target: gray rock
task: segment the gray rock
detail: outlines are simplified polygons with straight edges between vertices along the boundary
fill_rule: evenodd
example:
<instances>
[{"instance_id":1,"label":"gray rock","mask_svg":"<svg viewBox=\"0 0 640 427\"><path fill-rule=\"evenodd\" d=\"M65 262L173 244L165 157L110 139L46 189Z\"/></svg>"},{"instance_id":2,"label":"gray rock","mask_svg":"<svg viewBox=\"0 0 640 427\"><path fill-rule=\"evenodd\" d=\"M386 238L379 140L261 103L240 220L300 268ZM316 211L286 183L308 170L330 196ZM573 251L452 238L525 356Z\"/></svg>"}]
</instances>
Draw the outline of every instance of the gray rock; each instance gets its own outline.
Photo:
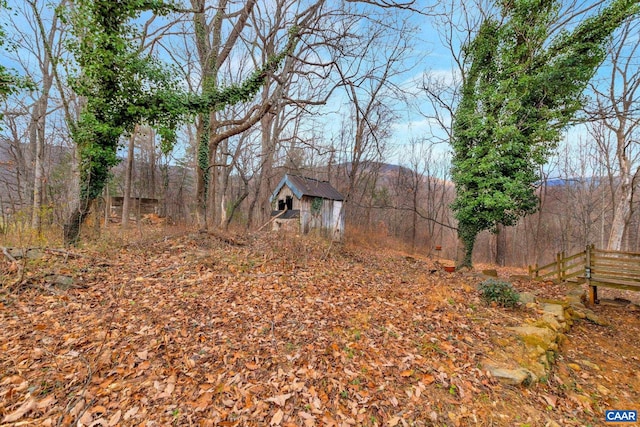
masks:
<instances>
[{"instance_id":1,"label":"gray rock","mask_svg":"<svg viewBox=\"0 0 640 427\"><path fill-rule=\"evenodd\" d=\"M589 310L585 311L586 319L598 325L603 326L608 326L611 324L605 320L596 315L593 311Z\"/></svg>"},{"instance_id":2,"label":"gray rock","mask_svg":"<svg viewBox=\"0 0 640 427\"><path fill-rule=\"evenodd\" d=\"M555 316L559 320L563 320L565 319L565 315L564 308L562 305L558 304L544 303L542 308L544 312L549 313Z\"/></svg>"},{"instance_id":3,"label":"gray rock","mask_svg":"<svg viewBox=\"0 0 640 427\"><path fill-rule=\"evenodd\" d=\"M536 299L535 295L529 292L521 292L519 295L519 300L522 304L526 305L530 303L535 303Z\"/></svg>"},{"instance_id":4,"label":"gray rock","mask_svg":"<svg viewBox=\"0 0 640 427\"><path fill-rule=\"evenodd\" d=\"M587 311L586 307L579 308L575 306L571 306L573 307L571 312L570 313L571 317L574 319L585 319L586 317L586 311Z\"/></svg>"},{"instance_id":5,"label":"gray rock","mask_svg":"<svg viewBox=\"0 0 640 427\"><path fill-rule=\"evenodd\" d=\"M486 270L482 270L482 274L486 276L491 277L497 278L498 276L497 270L493 269L484 269Z\"/></svg>"},{"instance_id":6,"label":"gray rock","mask_svg":"<svg viewBox=\"0 0 640 427\"><path fill-rule=\"evenodd\" d=\"M506 384L515 385L522 385L520 384L528 385L534 382L534 378L532 373L526 369L522 368L515 369L511 369L495 367L487 367L487 369L491 375Z\"/></svg>"},{"instance_id":7,"label":"gray rock","mask_svg":"<svg viewBox=\"0 0 640 427\"><path fill-rule=\"evenodd\" d=\"M62 275L55 275L50 278L52 284L66 290L74 286L74 281L73 277Z\"/></svg>"},{"instance_id":8,"label":"gray rock","mask_svg":"<svg viewBox=\"0 0 640 427\"><path fill-rule=\"evenodd\" d=\"M42 250L38 248L30 248L26 249L14 248L7 248L7 251L13 258L18 259L26 258L31 259L38 259L42 258L44 254Z\"/></svg>"}]
</instances>

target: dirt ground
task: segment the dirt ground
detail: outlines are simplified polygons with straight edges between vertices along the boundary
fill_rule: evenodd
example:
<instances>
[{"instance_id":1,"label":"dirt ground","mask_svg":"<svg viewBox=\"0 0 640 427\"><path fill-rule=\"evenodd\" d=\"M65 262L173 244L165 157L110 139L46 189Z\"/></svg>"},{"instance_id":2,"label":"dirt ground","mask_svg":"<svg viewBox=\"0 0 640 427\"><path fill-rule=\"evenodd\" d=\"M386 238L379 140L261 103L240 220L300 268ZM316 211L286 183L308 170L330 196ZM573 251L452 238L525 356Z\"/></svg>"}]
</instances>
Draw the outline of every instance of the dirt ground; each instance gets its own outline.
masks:
<instances>
[{"instance_id":1,"label":"dirt ground","mask_svg":"<svg viewBox=\"0 0 640 427\"><path fill-rule=\"evenodd\" d=\"M161 231L144 232L145 238L104 240L74 251L43 251L43 256L18 266L4 258L0 264L0 277L4 289L0 294L0 425L169 426L280 426L603 426L605 409L640 409L640 311L630 302L597 305L593 310L610 324L603 327L582 319L575 322L548 376L530 387L504 385L489 375L480 362L495 349L495 339L506 327L520 324L535 314L525 307L509 309L486 305L475 288L481 279L475 274L444 273L439 262L390 250L372 250L310 238L281 239L268 233L249 237ZM560 286L519 280L514 287L547 298L560 298L565 290ZM600 291L601 298L631 297ZM499 270L505 277L514 271Z\"/></svg>"}]
</instances>

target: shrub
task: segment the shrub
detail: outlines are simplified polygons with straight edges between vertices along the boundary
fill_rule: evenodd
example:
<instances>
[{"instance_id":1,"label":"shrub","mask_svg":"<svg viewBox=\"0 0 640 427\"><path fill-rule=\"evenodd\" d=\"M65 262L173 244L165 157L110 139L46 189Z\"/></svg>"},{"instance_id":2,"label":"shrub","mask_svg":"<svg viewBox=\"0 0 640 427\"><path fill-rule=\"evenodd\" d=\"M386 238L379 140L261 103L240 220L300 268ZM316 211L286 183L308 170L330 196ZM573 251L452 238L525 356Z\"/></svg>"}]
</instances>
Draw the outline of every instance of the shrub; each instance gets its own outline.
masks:
<instances>
[{"instance_id":1,"label":"shrub","mask_svg":"<svg viewBox=\"0 0 640 427\"><path fill-rule=\"evenodd\" d=\"M513 307L519 302L519 294L513 287L511 283L506 282L493 279L488 279L481 283L479 287L482 299L489 303L495 302L497 304L504 307Z\"/></svg>"}]
</instances>

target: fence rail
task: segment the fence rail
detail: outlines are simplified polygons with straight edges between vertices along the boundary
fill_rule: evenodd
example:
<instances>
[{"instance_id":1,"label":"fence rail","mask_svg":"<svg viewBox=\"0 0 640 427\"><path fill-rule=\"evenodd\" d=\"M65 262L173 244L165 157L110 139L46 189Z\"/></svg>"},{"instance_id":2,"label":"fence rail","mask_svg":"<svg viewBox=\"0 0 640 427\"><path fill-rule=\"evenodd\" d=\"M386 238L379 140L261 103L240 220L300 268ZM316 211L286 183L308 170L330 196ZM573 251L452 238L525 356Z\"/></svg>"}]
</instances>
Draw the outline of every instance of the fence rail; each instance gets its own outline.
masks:
<instances>
[{"instance_id":1,"label":"fence rail","mask_svg":"<svg viewBox=\"0 0 640 427\"><path fill-rule=\"evenodd\" d=\"M620 289L640 291L640 253L594 249L594 245L589 245L584 251L568 256L563 252L557 253L555 261L543 266L529 266L529 276L535 280L552 280L557 282L574 281L581 283L586 283L589 287L589 299L591 303L597 303L597 287L601 286Z\"/></svg>"},{"instance_id":2,"label":"fence rail","mask_svg":"<svg viewBox=\"0 0 640 427\"><path fill-rule=\"evenodd\" d=\"M570 280L578 277L583 274L586 260L586 250L569 256L568 257L564 251L556 254L556 259L551 263L539 267L537 264L534 266L529 266L529 275L532 279L539 280L553 280L559 282Z\"/></svg>"}]
</instances>

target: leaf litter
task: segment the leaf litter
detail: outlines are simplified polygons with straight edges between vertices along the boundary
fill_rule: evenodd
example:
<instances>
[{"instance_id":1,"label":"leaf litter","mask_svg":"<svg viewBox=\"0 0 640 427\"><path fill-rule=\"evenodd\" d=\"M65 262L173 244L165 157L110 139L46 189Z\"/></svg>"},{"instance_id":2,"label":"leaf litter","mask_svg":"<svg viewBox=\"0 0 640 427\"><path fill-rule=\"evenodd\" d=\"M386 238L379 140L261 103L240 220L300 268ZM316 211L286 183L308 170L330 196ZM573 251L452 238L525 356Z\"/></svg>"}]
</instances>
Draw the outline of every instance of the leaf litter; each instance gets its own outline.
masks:
<instances>
[{"instance_id":1,"label":"leaf litter","mask_svg":"<svg viewBox=\"0 0 640 427\"><path fill-rule=\"evenodd\" d=\"M630 409L640 401L639 361L637 357L639 314L613 308L602 314L626 323L614 332L618 344L607 341L613 329L578 321L548 378L529 389L500 384L484 370L479 362L499 348L501 329L524 321L533 314L523 308L508 310L484 305L476 290L478 276L443 273L435 260L388 251L376 251L309 238L284 239L270 234L256 235L237 246L234 239L200 233L150 237L113 248L108 252L86 249L77 257L45 256L31 271L30 281L18 292L0 294L0 425L157 426L173 425L222 426L346 426L517 425L526 426L599 424L605 409ZM79 285L60 290L45 280L49 275L65 273ZM2 270L3 280L12 281L11 270ZM595 338L598 348L587 345Z\"/></svg>"}]
</instances>

